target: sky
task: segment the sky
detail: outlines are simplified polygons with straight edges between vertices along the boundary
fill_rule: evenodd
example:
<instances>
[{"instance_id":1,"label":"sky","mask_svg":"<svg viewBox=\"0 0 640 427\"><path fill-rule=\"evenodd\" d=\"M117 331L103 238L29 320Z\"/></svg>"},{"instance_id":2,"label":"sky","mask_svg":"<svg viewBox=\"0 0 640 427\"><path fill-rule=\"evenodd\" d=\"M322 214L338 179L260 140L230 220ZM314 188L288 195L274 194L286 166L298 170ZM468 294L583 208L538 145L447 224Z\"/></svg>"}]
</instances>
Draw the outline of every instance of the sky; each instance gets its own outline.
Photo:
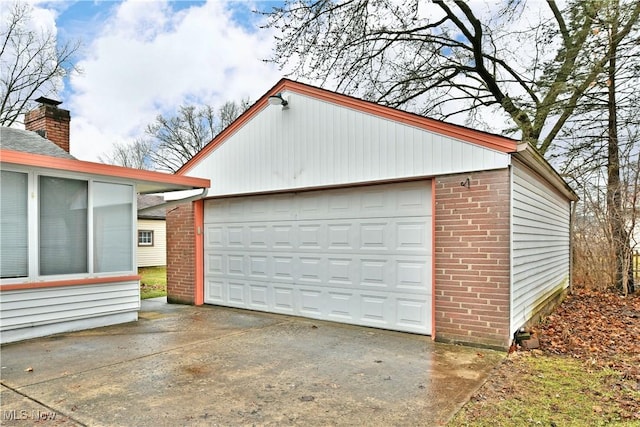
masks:
<instances>
[{"instance_id":1,"label":"sky","mask_svg":"<svg viewBox=\"0 0 640 427\"><path fill-rule=\"evenodd\" d=\"M262 17L251 11L268 9L279 4L274 1L233 1L219 0L197 1L130 0L118 1L32 1L34 19L40 26L56 31L59 43L78 40L82 43L75 60L79 71L64 81L59 93L48 95L63 102L61 107L71 111L71 154L80 160L95 161L111 151L114 143L129 143L144 135L145 128L160 114L171 117L183 104L220 106L227 101L238 101L247 98L253 103L284 76L277 66L263 61L272 54L273 35L259 27Z\"/></svg>"}]
</instances>

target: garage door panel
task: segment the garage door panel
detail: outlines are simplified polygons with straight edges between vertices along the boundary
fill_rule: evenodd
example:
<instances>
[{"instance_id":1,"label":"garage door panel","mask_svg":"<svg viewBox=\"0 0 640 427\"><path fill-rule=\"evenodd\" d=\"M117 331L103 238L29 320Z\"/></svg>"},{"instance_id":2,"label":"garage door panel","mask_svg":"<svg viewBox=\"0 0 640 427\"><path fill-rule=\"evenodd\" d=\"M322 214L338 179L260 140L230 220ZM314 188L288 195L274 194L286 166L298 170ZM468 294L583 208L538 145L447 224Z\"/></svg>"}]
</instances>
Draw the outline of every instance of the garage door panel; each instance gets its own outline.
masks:
<instances>
[{"instance_id":1,"label":"garage door panel","mask_svg":"<svg viewBox=\"0 0 640 427\"><path fill-rule=\"evenodd\" d=\"M404 251L409 250L425 251L430 252L430 241L428 228L424 221L413 220L415 221L399 221L395 223L395 237L397 235L395 249Z\"/></svg>"},{"instance_id":2,"label":"garage door panel","mask_svg":"<svg viewBox=\"0 0 640 427\"><path fill-rule=\"evenodd\" d=\"M353 287L353 279L356 275L354 274L355 266L351 259L352 258L339 258L327 257L327 283L334 285L337 285L345 287Z\"/></svg>"},{"instance_id":3,"label":"garage door panel","mask_svg":"<svg viewBox=\"0 0 640 427\"><path fill-rule=\"evenodd\" d=\"M327 305L328 309L327 318L339 321L348 321L352 322L358 318L357 313L352 313L357 306L357 297L352 293L333 291L328 291L327 295L329 300Z\"/></svg>"},{"instance_id":4,"label":"garage door panel","mask_svg":"<svg viewBox=\"0 0 640 427\"><path fill-rule=\"evenodd\" d=\"M270 226L272 231L272 241L271 248L275 250L289 250L294 249L297 245L297 241L295 237L294 228L293 224L275 224Z\"/></svg>"},{"instance_id":5,"label":"garage door panel","mask_svg":"<svg viewBox=\"0 0 640 427\"><path fill-rule=\"evenodd\" d=\"M245 282L229 281L227 288L227 297L229 304L239 307L246 307L247 303L245 299Z\"/></svg>"},{"instance_id":6,"label":"garage door panel","mask_svg":"<svg viewBox=\"0 0 640 427\"><path fill-rule=\"evenodd\" d=\"M330 194L328 197L328 209L331 216L329 216L333 218L337 216L348 216L349 212L353 212L353 198L349 197L347 193L342 192L337 194Z\"/></svg>"},{"instance_id":7,"label":"garage door panel","mask_svg":"<svg viewBox=\"0 0 640 427\"><path fill-rule=\"evenodd\" d=\"M396 280L394 280L397 290L404 292L411 292L422 293L425 288L428 287L431 282L431 277L429 268L420 260L397 260L395 271L397 275Z\"/></svg>"},{"instance_id":8,"label":"garage door panel","mask_svg":"<svg viewBox=\"0 0 640 427\"><path fill-rule=\"evenodd\" d=\"M246 276L247 272L245 268L245 260L243 255L227 255L226 260L227 258L227 275L231 276L244 277Z\"/></svg>"},{"instance_id":9,"label":"garage door panel","mask_svg":"<svg viewBox=\"0 0 640 427\"><path fill-rule=\"evenodd\" d=\"M300 218L315 218L319 219L327 217L328 209L328 197L324 195L318 195L310 193L303 193L298 198L299 212Z\"/></svg>"},{"instance_id":10,"label":"garage door panel","mask_svg":"<svg viewBox=\"0 0 640 427\"><path fill-rule=\"evenodd\" d=\"M299 311L302 315L315 318L321 318L323 313L322 310L325 305L322 291L303 287L296 291L298 301Z\"/></svg>"},{"instance_id":11,"label":"garage door panel","mask_svg":"<svg viewBox=\"0 0 640 427\"><path fill-rule=\"evenodd\" d=\"M362 259L360 262L360 283L364 289L376 288L377 289L389 289L390 279L392 275L389 271L389 264L387 259Z\"/></svg>"},{"instance_id":12,"label":"garage door panel","mask_svg":"<svg viewBox=\"0 0 640 427\"><path fill-rule=\"evenodd\" d=\"M223 255L215 253L208 253L205 257L205 263L204 267L206 275L214 275L218 276L226 274L226 270L224 267L226 261L225 260Z\"/></svg>"},{"instance_id":13,"label":"garage door panel","mask_svg":"<svg viewBox=\"0 0 640 427\"><path fill-rule=\"evenodd\" d=\"M272 266L273 264L273 278L278 281L294 282L294 256L274 256Z\"/></svg>"},{"instance_id":14,"label":"garage door panel","mask_svg":"<svg viewBox=\"0 0 640 427\"><path fill-rule=\"evenodd\" d=\"M269 277L268 267L270 263L269 261L269 257L262 255L249 255L249 269L248 276L253 279L265 279Z\"/></svg>"},{"instance_id":15,"label":"garage door panel","mask_svg":"<svg viewBox=\"0 0 640 427\"><path fill-rule=\"evenodd\" d=\"M244 227L240 226L227 226L225 232L226 230L226 241L224 241L228 247L233 248L244 248L246 244L244 237Z\"/></svg>"},{"instance_id":16,"label":"garage door panel","mask_svg":"<svg viewBox=\"0 0 640 427\"><path fill-rule=\"evenodd\" d=\"M361 310L361 321L366 324L381 327L387 327L391 326L388 321L391 309L388 299L390 298L386 295L373 295L364 293L361 297L361 302L360 306Z\"/></svg>"},{"instance_id":17,"label":"garage door panel","mask_svg":"<svg viewBox=\"0 0 640 427\"><path fill-rule=\"evenodd\" d=\"M218 304L223 304L226 300L226 286L223 280L210 279L206 281L205 290L205 299L211 303Z\"/></svg>"},{"instance_id":18,"label":"garage door panel","mask_svg":"<svg viewBox=\"0 0 640 427\"><path fill-rule=\"evenodd\" d=\"M365 189L360 199L360 215L369 214L366 216L386 216L387 211L389 208L389 204L388 199L393 196L382 189Z\"/></svg>"},{"instance_id":19,"label":"garage door panel","mask_svg":"<svg viewBox=\"0 0 640 427\"><path fill-rule=\"evenodd\" d=\"M424 301L420 301L414 299L398 298L396 301L396 324L407 329L415 328L421 329L431 321L427 317L428 310Z\"/></svg>"},{"instance_id":20,"label":"garage door panel","mask_svg":"<svg viewBox=\"0 0 640 427\"><path fill-rule=\"evenodd\" d=\"M409 183L264 196L255 196L205 201L205 302L215 304L329 320L427 334L431 333L431 198L429 181Z\"/></svg>"},{"instance_id":21,"label":"garage door panel","mask_svg":"<svg viewBox=\"0 0 640 427\"><path fill-rule=\"evenodd\" d=\"M301 250L312 250L314 251L321 250L326 244L324 237L326 231L326 227L324 224L316 223L304 223L298 225L298 231L297 233L299 242L298 247Z\"/></svg>"},{"instance_id":22,"label":"garage door panel","mask_svg":"<svg viewBox=\"0 0 640 427\"><path fill-rule=\"evenodd\" d=\"M337 223L331 223L327 224L328 238L327 247L331 250L341 251L352 250L355 248L354 242L356 233L354 230L354 224L347 222L341 222Z\"/></svg>"},{"instance_id":23,"label":"garage door panel","mask_svg":"<svg viewBox=\"0 0 640 427\"><path fill-rule=\"evenodd\" d=\"M274 304L273 302L272 310L275 312L291 314L295 314L294 297L293 288L280 285L272 287L273 298Z\"/></svg>"},{"instance_id":24,"label":"garage door panel","mask_svg":"<svg viewBox=\"0 0 640 427\"><path fill-rule=\"evenodd\" d=\"M396 207L398 211L407 212L415 212L419 215L424 212L431 213L431 199L428 193L419 188L404 188L406 189L401 189L396 192L397 197L396 200Z\"/></svg>"},{"instance_id":25,"label":"garage door panel","mask_svg":"<svg viewBox=\"0 0 640 427\"><path fill-rule=\"evenodd\" d=\"M205 246L209 248L222 248L225 246L223 238L225 233L224 227L219 225L210 225L205 227Z\"/></svg>"},{"instance_id":26,"label":"garage door panel","mask_svg":"<svg viewBox=\"0 0 640 427\"><path fill-rule=\"evenodd\" d=\"M250 307L263 310L268 310L270 305L268 300L269 288L266 284L249 284L250 292L250 299L249 301Z\"/></svg>"},{"instance_id":27,"label":"garage door panel","mask_svg":"<svg viewBox=\"0 0 640 427\"><path fill-rule=\"evenodd\" d=\"M248 227L249 240L248 245L250 249L267 249L269 245L267 237L268 235L268 227L263 225L254 225Z\"/></svg>"},{"instance_id":28,"label":"garage door panel","mask_svg":"<svg viewBox=\"0 0 640 427\"><path fill-rule=\"evenodd\" d=\"M391 242L392 242L391 229L389 222L383 222L378 221L374 222L364 222L360 224L360 243L359 248L364 251L374 251L378 250L387 251Z\"/></svg>"}]
</instances>

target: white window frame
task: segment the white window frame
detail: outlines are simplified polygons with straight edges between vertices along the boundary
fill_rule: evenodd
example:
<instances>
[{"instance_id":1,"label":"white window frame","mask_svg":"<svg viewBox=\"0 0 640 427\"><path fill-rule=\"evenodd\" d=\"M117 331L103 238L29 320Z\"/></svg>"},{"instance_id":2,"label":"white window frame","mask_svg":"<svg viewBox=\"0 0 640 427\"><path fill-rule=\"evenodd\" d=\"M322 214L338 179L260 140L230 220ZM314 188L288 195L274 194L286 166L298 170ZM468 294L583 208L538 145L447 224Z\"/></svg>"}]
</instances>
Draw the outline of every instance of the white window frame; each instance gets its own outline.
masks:
<instances>
[{"instance_id":1,"label":"white window frame","mask_svg":"<svg viewBox=\"0 0 640 427\"><path fill-rule=\"evenodd\" d=\"M141 247L153 247L154 245L154 230L143 229L139 229L138 232L138 246ZM141 242L142 233L149 233L150 238L150 242Z\"/></svg>"}]
</instances>

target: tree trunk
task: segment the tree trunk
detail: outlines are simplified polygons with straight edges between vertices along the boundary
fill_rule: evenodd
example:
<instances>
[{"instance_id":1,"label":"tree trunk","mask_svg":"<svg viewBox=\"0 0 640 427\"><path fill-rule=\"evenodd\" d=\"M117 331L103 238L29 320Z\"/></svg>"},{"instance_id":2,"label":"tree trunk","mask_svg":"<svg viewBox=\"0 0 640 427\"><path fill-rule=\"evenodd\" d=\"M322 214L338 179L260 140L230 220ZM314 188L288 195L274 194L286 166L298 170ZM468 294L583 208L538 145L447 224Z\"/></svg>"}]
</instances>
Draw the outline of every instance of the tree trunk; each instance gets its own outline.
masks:
<instances>
[{"instance_id":1,"label":"tree trunk","mask_svg":"<svg viewBox=\"0 0 640 427\"><path fill-rule=\"evenodd\" d=\"M620 173L617 119L616 88L616 81L617 63L616 59L618 42L617 19L613 19L609 39L610 54L608 74L608 155L607 170L608 174L607 197L607 211L611 234L612 243L616 257L615 286L626 295L634 292L633 273L633 264L630 260L632 256L629 236L624 219ZM614 13L619 12L614 6Z\"/></svg>"}]
</instances>

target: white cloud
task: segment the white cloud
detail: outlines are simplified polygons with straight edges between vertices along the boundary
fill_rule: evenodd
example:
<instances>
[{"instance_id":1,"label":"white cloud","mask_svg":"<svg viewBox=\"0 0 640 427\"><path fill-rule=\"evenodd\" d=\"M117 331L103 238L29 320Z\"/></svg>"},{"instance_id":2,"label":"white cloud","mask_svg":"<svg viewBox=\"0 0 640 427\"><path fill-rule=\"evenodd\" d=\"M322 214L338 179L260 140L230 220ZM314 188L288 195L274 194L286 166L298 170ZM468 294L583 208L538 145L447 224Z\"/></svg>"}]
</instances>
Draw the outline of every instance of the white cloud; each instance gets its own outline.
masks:
<instances>
[{"instance_id":1,"label":"white cloud","mask_svg":"<svg viewBox=\"0 0 640 427\"><path fill-rule=\"evenodd\" d=\"M229 3L213 0L205 4L176 11L166 2L148 2L126 1L118 5L85 51L86 55L77 63L83 73L71 79L71 95L63 105L71 111L71 151L78 159L95 161L102 154L109 151L113 143L130 141L143 135L144 129L159 113L171 114L183 102L219 105L228 100L239 100L245 97L256 100L282 76L277 68L261 61L271 52L272 36L261 31L249 31L232 20ZM249 9L252 4L244 3Z\"/></svg>"}]
</instances>

